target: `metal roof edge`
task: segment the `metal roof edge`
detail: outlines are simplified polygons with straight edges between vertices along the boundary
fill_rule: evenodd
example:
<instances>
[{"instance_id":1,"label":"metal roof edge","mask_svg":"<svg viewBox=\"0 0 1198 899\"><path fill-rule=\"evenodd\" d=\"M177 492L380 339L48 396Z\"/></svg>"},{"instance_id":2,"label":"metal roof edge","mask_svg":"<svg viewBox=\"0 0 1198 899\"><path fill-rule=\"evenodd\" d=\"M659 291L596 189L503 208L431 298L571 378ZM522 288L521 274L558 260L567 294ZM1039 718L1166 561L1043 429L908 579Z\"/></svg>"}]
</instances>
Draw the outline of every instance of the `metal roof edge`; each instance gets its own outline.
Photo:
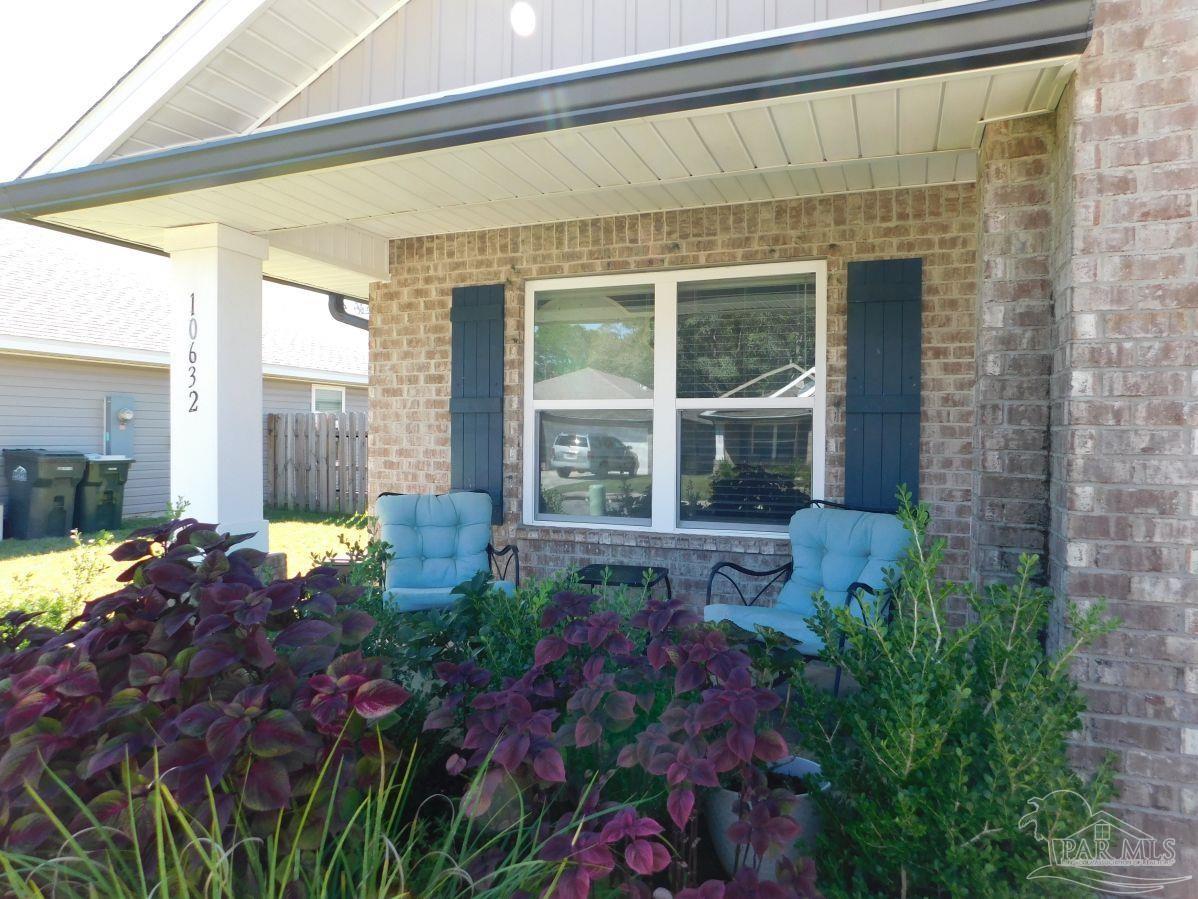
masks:
<instances>
[{"instance_id":1,"label":"metal roof edge","mask_svg":"<svg viewBox=\"0 0 1198 899\"><path fill-rule=\"evenodd\" d=\"M0 184L0 217L22 219L465 144L615 120L974 69L1080 53L1090 39L1093 0L984 0L972 5L919 9L891 19L832 24L816 29L562 75L366 111L187 146Z\"/></svg>"}]
</instances>

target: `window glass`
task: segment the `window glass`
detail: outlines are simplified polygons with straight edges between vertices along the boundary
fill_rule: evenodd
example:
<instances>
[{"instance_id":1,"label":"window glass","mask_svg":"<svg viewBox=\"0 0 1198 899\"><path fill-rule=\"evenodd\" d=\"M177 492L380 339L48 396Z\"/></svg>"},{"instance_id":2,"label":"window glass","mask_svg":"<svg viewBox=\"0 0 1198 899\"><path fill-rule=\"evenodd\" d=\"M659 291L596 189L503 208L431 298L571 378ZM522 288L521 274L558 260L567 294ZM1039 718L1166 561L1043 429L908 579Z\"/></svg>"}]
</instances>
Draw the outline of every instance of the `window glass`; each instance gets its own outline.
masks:
<instances>
[{"instance_id":1,"label":"window glass","mask_svg":"<svg viewBox=\"0 0 1198 899\"><path fill-rule=\"evenodd\" d=\"M534 400L647 400L653 396L653 290L651 286L620 286L607 288L553 290L536 294L534 318Z\"/></svg>"},{"instance_id":2,"label":"window glass","mask_svg":"<svg viewBox=\"0 0 1198 899\"><path fill-rule=\"evenodd\" d=\"M344 412L344 394L341 390L332 388L315 388L313 392L313 412Z\"/></svg>"},{"instance_id":3,"label":"window glass","mask_svg":"<svg viewBox=\"0 0 1198 899\"><path fill-rule=\"evenodd\" d=\"M805 397L815 393L816 285L814 273L785 277L682 282L678 287L677 390L679 398L720 398Z\"/></svg>"},{"instance_id":4,"label":"window glass","mask_svg":"<svg viewBox=\"0 0 1198 899\"><path fill-rule=\"evenodd\" d=\"M796 510L806 506L810 499L813 448L812 413L810 409L683 411L680 420L679 520L686 524L784 526Z\"/></svg>"},{"instance_id":5,"label":"window glass","mask_svg":"<svg viewBox=\"0 0 1198 899\"><path fill-rule=\"evenodd\" d=\"M527 360L526 401L531 430L525 472L527 515L533 520L644 526L667 531L683 528L778 530L810 500L813 478L823 474L823 358L817 356L817 338L822 332L822 264L750 266L707 271L661 271L634 276L645 284L571 287L569 281L530 284L528 312L533 338ZM655 425L672 443L654 458L652 443ZM659 498L674 496L654 506L652 484L656 478ZM655 383L654 373L673 369L671 378Z\"/></svg>"},{"instance_id":6,"label":"window glass","mask_svg":"<svg viewBox=\"0 0 1198 899\"><path fill-rule=\"evenodd\" d=\"M540 470L539 475L538 515L542 517L562 516L582 520L610 520L645 523L649 521L651 496L652 414L650 410L589 412L540 412L538 416Z\"/></svg>"}]
</instances>

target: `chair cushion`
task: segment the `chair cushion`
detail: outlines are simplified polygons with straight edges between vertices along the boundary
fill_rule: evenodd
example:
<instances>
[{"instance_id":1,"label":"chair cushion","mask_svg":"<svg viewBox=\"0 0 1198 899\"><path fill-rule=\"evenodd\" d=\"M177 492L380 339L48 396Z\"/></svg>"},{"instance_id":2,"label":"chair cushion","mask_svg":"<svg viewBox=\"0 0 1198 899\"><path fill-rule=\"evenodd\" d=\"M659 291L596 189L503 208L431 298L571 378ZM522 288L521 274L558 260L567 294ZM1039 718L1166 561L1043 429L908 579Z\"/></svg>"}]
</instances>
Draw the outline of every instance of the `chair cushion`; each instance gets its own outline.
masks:
<instances>
[{"instance_id":1,"label":"chair cushion","mask_svg":"<svg viewBox=\"0 0 1198 899\"><path fill-rule=\"evenodd\" d=\"M800 652L809 656L819 655L824 646L824 641L806 625L802 615L776 607L761 607L736 604L712 604L704 608L704 619L709 622L728 621L745 630L752 632L760 625L782 632L796 641Z\"/></svg>"},{"instance_id":2,"label":"chair cushion","mask_svg":"<svg viewBox=\"0 0 1198 899\"><path fill-rule=\"evenodd\" d=\"M414 588L397 587L386 590L383 597L400 611L408 612L423 611L447 607L461 598L461 594L454 593L452 588ZM515 585L506 581L495 581L494 586L510 595L515 593Z\"/></svg>"},{"instance_id":3,"label":"chair cushion","mask_svg":"<svg viewBox=\"0 0 1198 899\"><path fill-rule=\"evenodd\" d=\"M886 584L886 570L896 567L905 555L910 535L895 515L837 509L807 508L794 513L789 526L795 572L778 595L777 607L806 618L814 614L813 593L822 587L832 607L843 606L847 596L847 589L853 582L860 582L880 591ZM854 603L853 612L859 614L859 609Z\"/></svg>"},{"instance_id":4,"label":"chair cushion","mask_svg":"<svg viewBox=\"0 0 1198 899\"><path fill-rule=\"evenodd\" d=\"M485 493L462 492L443 495L400 495L379 497L376 506L381 538L390 545L393 556L387 567L385 587L392 588L448 590L470 579L479 572L490 570L486 549L491 537L492 499Z\"/></svg>"}]
</instances>

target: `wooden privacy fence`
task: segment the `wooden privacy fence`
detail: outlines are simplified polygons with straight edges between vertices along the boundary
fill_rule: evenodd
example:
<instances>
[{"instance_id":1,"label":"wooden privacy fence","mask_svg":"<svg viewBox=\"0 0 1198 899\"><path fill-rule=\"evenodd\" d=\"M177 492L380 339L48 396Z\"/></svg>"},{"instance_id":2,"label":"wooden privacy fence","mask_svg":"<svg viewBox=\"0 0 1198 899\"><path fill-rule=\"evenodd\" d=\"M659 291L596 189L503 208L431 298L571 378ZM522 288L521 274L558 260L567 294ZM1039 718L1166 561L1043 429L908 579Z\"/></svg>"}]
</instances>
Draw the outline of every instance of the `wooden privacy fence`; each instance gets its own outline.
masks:
<instances>
[{"instance_id":1,"label":"wooden privacy fence","mask_svg":"<svg viewBox=\"0 0 1198 899\"><path fill-rule=\"evenodd\" d=\"M265 503L274 507L336 513L364 512L368 505L367 465L368 435L365 413L344 413L272 413L267 416L266 444Z\"/></svg>"}]
</instances>

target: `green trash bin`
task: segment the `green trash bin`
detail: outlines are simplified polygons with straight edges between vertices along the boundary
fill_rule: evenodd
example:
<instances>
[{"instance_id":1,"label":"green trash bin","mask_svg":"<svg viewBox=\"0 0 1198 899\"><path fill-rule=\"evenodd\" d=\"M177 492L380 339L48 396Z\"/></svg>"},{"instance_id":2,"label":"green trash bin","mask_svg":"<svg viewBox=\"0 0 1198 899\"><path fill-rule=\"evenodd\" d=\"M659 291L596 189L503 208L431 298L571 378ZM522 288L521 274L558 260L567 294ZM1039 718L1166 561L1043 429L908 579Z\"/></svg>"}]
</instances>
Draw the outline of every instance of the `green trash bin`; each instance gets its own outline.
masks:
<instances>
[{"instance_id":1,"label":"green trash bin","mask_svg":"<svg viewBox=\"0 0 1198 899\"><path fill-rule=\"evenodd\" d=\"M14 538L21 539L67 535L72 527L77 484L83 476L84 456L77 452L57 452L40 449L7 449L2 452L8 488L7 514L9 521L8 533Z\"/></svg>"},{"instance_id":2,"label":"green trash bin","mask_svg":"<svg viewBox=\"0 0 1198 899\"><path fill-rule=\"evenodd\" d=\"M82 480L78 484L75 503L74 526L83 532L118 529L122 524L124 492L130 468L134 460L128 456L106 455L91 453L85 456L86 462Z\"/></svg>"}]
</instances>

